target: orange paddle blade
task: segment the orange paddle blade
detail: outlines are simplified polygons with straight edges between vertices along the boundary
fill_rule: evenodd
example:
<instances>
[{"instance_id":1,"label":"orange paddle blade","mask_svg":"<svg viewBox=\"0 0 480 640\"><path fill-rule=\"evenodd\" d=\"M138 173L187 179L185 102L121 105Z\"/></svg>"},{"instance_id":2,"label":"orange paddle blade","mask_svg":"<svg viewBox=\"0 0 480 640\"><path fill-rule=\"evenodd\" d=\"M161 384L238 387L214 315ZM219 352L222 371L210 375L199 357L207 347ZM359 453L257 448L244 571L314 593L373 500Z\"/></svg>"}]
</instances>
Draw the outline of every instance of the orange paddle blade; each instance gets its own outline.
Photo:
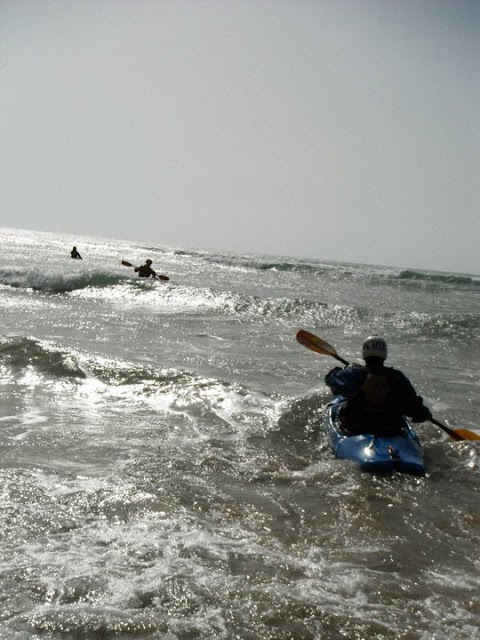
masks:
<instances>
[{"instance_id":1,"label":"orange paddle blade","mask_svg":"<svg viewBox=\"0 0 480 640\"><path fill-rule=\"evenodd\" d=\"M350 364L347 361L340 357L335 349L332 345L315 335L303 329L297 332L296 337L297 341L304 346L313 351L324 355L328 355L333 357L346 365Z\"/></svg>"}]
</instances>

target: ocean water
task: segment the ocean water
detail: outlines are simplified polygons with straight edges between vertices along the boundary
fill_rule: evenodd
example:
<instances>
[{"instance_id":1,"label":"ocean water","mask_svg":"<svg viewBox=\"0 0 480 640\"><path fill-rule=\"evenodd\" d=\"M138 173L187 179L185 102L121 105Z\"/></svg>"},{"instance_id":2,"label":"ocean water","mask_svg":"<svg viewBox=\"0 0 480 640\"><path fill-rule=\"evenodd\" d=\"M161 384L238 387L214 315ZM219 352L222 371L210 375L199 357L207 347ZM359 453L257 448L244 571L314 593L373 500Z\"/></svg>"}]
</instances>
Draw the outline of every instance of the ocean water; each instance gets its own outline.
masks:
<instances>
[{"instance_id":1,"label":"ocean water","mask_svg":"<svg viewBox=\"0 0 480 640\"><path fill-rule=\"evenodd\" d=\"M296 330L304 328L331 342L343 358L357 361L364 336L380 332L390 344L389 363L405 371L437 419L454 428L480 429L480 277L280 257L183 250L130 242L0 229L0 518L0 639L13 640L217 640L468 640L480 638L480 475L478 442L454 442L430 422L418 426L428 469L426 477L368 475L346 462L332 459L321 424L321 411L330 397L322 378L337 361L308 351L295 341ZM139 264L149 257L170 282L140 280L121 260ZM70 260L71 246L76 244L84 260Z\"/></svg>"}]
</instances>

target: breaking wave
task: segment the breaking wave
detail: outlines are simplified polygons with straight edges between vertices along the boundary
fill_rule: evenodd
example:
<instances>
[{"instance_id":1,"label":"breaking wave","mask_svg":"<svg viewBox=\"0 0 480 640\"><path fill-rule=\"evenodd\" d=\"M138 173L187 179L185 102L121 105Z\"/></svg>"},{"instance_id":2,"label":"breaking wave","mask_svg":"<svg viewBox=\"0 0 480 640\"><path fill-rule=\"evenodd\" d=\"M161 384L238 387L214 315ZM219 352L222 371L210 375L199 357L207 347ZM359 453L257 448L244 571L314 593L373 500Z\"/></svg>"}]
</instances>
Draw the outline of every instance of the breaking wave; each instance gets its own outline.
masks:
<instances>
[{"instance_id":1,"label":"breaking wave","mask_svg":"<svg viewBox=\"0 0 480 640\"><path fill-rule=\"evenodd\" d=\"M7 368L15 372L20 372L29 367L33 368L38 372L47 376L58 378L85 378L86 374L78 363L77 359L73 353L63 350L52 343L45 341L40 341L33 338L24 337L0 338L0 357L3 368Z\"/></svg>"},{"instance_id":2,"label":"breaking wave","mask_svg":"<svg viewBox=\"0 0 480 640\"><path fill-rule=\"evenodd\" d=\"M480 276L472 274L464 274L430 271L418 269L403 269L395 267L348 263L343 263L326 260L302 259L298 258L255 255L223 254L198 251L174 250L174 255L182 257L190 257L226 267L262 271L270 271L323 277L327 276L335 280L361 279L367 284L395 284L404 283L409 286L416 285L442 285L458 287L480 287Z\"/></svg>"},{"instance_id":3,"label":"breaking wave","mask_svg":"<svg viewBox=\"0 0 480 640\"><path fill-rule=\"evenodd\" d=\"M409 270L403 270L398 274L397 279L400 280L419 282L460 286L467 286L480 287L480 277L472 275L450 273Z\"/></svg>"},{"instance_id":4,"label":"breaking wave","mask_svg":"<svg viewBox=\"0 0 480 640\"><path fill-rule=\"evenodd\" d=\"M18 289L29 289L40 292L58 294L66 293L77 290L89 287L102 288L109 287L124 282L126 279L116 275L103 272L86 272L79 274L68 273L64 274L51 273L35 270L25 271L5 270L0 272L0 285L8 286Z\"/></svg>"}]
</instances>

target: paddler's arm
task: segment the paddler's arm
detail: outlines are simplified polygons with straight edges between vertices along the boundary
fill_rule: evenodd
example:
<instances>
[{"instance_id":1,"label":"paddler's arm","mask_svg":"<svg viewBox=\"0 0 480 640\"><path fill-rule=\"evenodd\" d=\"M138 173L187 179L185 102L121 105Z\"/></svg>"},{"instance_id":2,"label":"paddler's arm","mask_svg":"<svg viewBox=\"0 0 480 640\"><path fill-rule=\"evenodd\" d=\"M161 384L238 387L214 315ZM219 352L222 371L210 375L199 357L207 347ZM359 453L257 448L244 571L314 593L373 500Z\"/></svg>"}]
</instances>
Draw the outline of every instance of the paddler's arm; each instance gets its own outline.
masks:
<instances>
[{"instance_id":1,"label":"paddler's arm","mask_svg":"<svg viewBox=\"0 0 480 640\"><path fill-rule=\"evenodd\" d=\"M408 416L410 416L413 422L420 423L432 419L432 415L429 408L423 404L423 398L415 394L415 398L410 399L410 409L406 412Z\"/></svg>"},{"instance_id":2,"label":"paddler's arm","mask_svg":"<svg viewBox=\"0 0 480 640\"><path fill-rule=\"evenodd\" d=\"M336 367L329 372L325 377L325 383L331 390L334 395L341 395L348 398L355 394L363 382L366 374L365 370L361 365L354 365L343 368Z\"/></svg>"},{"instance_id":3,"label":"paddler's arm","mask_svg":"<svg viewBox=\"0 0 480 640\"><path fill-rule=\"evenodd\" d=\"M432 415L430 410L423 402L423 398L419 396L408 378L401 372L396 369L395 373L397 380L398 389L401 395L402 408L402 412L409 417L416 423L420 423L431 419Z\"/></svg>"}]
</instances>

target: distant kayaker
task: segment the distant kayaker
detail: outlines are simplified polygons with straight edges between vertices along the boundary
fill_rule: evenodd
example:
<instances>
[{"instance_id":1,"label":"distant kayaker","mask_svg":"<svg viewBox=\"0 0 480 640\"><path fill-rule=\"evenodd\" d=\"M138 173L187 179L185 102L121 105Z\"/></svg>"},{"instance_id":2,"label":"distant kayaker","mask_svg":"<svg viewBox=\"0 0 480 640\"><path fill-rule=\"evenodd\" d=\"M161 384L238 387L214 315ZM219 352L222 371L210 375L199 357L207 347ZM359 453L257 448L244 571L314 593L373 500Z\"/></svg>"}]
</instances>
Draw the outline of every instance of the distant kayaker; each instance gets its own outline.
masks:
<instances>
[{"instance_id":1,"label":"distant kayaker","mask_svg":"<svg viewBox=\"0 0 480 640\"><path fill-rule=\"evenodd\" d=\"M147 259L145 263L145 264L135 268L134 270L138 273L139 277L147 278L151 276L156 278L156 273L151 267L152 263L152 259Z\"/></svg>"},{"instance_id":2,"label":"distant kayaker","mask_svg":"<svg viewBox=\"0 0 480 640\"><path fill-rule=\"evenodd\" d=\"M325 381L334 395L342 395L348 399L342 411L342 423L350 433L376 433L390 431L389 436L401 431L403 416L408 416L414 422L422 422L432 418L431 412L423 403L423 399L419 396L406 376L400 371L384 365L387 355L387 345L383 337L373 336L366 339L362 347L362 354L366 366L352 365L345 368L336 367L326 375Z\"/></svg>"},{"instance_id":3,"label":"distant kayaker","mask_svg":"<svg viewBox=\"0 0 480 640\"><path fill-rule=\"evenodd\" d=\"M77 246L73 246L71 253L71 258L74 259L82 259L82 258L76 247Z\"/></svg>"}]
</instances>

